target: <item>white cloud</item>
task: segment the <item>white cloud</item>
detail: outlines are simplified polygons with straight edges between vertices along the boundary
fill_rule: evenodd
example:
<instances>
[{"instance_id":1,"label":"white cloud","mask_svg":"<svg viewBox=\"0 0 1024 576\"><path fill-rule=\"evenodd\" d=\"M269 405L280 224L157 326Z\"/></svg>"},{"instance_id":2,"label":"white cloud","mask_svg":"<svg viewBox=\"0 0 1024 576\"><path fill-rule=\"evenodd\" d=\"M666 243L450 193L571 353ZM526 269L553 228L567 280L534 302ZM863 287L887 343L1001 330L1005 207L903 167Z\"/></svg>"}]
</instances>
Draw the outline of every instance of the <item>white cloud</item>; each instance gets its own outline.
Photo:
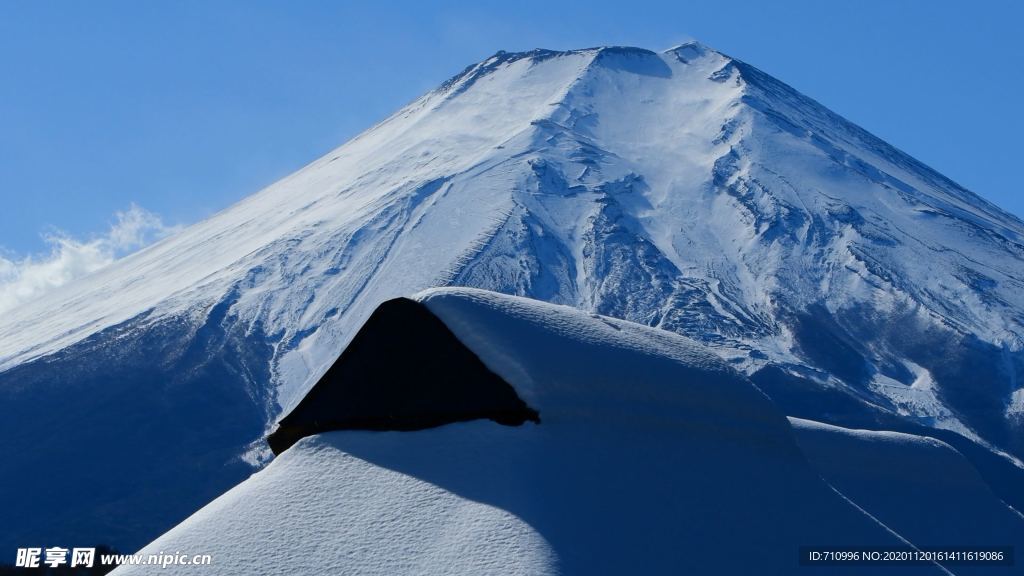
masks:
<instances>
[{"instance_id":1,"label":"white cloud","mask_svg":"<svg viewBox=\"0 0 1024 576\"><path fill-rule=\"evenodd\" d=\"M48 255L7 258L0 254L0 313L29 300L37 298L48 291L103 268L118 259L159 239L174 233L180 227L169 227L164 225L160 217L132 203L128 210L115 213L116 221L105 235L88 240L77 240L63 233L55 233L44 237L51 250Z\"/></svg>"}]
</instances>

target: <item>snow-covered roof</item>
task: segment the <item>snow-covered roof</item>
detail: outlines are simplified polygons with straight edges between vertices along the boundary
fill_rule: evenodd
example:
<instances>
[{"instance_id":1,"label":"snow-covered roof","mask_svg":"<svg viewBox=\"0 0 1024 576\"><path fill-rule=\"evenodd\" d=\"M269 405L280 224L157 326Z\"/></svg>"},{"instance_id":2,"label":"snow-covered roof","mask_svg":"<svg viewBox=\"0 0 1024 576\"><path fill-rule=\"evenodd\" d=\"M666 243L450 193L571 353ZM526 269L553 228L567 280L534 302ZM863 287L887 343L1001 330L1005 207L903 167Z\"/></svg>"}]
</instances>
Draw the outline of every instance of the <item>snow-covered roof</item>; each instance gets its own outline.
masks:
<instances>
[{"instance_id":1,"label":"snow-covered roof","mask_svg":"<svg viewBox=\"0 0 1024 576\"><path fill-rule=\"evenodd\" d=\"M507 427L484 418L415 431L342 430L306 436L260 471L148 546L142 553L183 550L212 554L217 574L478 574L756 574L797 572L797 546L815 544L910 545L902 530L921 506L966 490L977 507L969 526L956 517L928 512L931 534L969 534L974 522L997 522L1024 535L1022 517L984 491L984 481L961 471L968 465L943 443L900 435L859 433L798 420L795 427L752 383L697 344L678 335L565 307L471 289L438 289L414 296L473 353L543 415L540 422ZM929 497L890 507L870 483L867 494L843 494L850 468L822 462L830 445L851 456L852 467L868 462L878 440L899 446L889 457L915 457L927 464L958 462L958 482L937 485ZM863 469L859 473L904 486L918 485L912 471L896 462L890 470ZM934 565L900 573L945 573ZM800 446L813 443L813 459ZM136 574L140 569L122 568L117 574Z\"/></svg>"}]
</instances>

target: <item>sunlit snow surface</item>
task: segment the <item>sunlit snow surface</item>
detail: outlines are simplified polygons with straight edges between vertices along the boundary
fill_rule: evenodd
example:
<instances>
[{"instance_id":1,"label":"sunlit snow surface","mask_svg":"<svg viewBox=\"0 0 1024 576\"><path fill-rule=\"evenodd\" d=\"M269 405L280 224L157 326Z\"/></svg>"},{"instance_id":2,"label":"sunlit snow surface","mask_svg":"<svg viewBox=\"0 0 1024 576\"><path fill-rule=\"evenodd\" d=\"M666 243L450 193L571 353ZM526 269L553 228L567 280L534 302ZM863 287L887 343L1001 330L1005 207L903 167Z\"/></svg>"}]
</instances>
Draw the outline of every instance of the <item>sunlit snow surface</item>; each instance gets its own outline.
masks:
<instances>
[{"instance_id":1,"label":"sunlit snow surface","mask_svg":"<svg viewBox=\"0 0 1024 576\"><path fill-rule=\"evenodd\" d=\"M542 423L510 427L481 420L414 432L337 431L305 438L261 471L147 547L143 554L185 550L213 554L218 574L274 573L279 574L731 574L818 573L812 568L797 568L797 546L804 544L985 544L1022 540L1024 518L991 495L984 482L954 449L938 441L904 434L854 431L796 419L796 435L781 412L748 381L690 340L668 333L559 306L472 290L429 291L418 296L472 350L541 414ZM934 565L899 573L945 573ZM862 568L837 573L872 573ZM168 573L191 573L177 567Z\"/></svg>"}]
</instances>

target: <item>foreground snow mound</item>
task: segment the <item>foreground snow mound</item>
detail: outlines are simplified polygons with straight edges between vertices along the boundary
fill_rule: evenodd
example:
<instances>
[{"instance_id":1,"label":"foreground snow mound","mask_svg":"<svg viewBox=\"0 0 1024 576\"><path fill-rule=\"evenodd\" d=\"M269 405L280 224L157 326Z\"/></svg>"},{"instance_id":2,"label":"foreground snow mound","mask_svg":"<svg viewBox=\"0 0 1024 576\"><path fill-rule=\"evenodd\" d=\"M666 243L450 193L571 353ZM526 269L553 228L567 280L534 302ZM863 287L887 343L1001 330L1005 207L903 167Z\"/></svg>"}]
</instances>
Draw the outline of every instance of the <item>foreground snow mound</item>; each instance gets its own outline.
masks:
<instances>
[{"instance_id":1,"label":"foreground snow mound","mask_svg":"<svg viewBox=\"0 0 1024 576\"><path fill-rule=\"evenodd\" d=\"M523 400L540 413L540 422L508 426L484 419L409 432L350 430L327 432L300 439L271 464L145 548L143 554L182 550L212 554L218 574L460 574L763 574L816 571L796 566L800 544L901 544L905 540L832 489L808 464L785 417L751 383L696 343L677 335L564 307L470 289L427 291L417 296L487 367L511 385ZM943 572L935 566L900 570L906 574ZM416 381L415 386L443 386L443 382ZM117 574L143 573L126 567ZM189 572L178 566L168 573Z\"/></svg>"},{"instance_id":2,"label":"foreground snow mound","mask_svg":"<svg viewBox=\"0 0 1024 576\"><path fill-rule=\"evenodd\" d=\"M800 445L811 463L830 484L873 516L914 543L931 546L973 546L1012 545L1017 550L1024 550L1024 516L998 498L972 465L954 447L934 438L888 431L851 430L821 423L793 418L792 422ZM956 574L986 574L993 568L956 566Z\"/></svg>"}]
</instances>

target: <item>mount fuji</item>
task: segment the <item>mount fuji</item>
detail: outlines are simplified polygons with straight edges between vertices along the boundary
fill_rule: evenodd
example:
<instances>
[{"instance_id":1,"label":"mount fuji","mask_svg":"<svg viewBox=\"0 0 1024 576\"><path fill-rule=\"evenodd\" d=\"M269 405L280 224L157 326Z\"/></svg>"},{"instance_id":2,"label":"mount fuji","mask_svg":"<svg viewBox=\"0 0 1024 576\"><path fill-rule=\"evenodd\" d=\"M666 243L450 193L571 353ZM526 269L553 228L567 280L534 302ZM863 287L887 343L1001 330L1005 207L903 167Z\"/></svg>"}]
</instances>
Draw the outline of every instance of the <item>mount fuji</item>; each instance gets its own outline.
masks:
<instances>
[{"instance_id":1,"label":"mount fuji","mask_svg":"<svg viewBox=\"0 0 1024 576\"><path fill-rule=\"evenodd\" d=\"M935 438L961 454L1003 503L1024 509L1024 223L760 70L696 42L659 52L623 47L496 54L462 72L377 125L290 176L210 218L0 317L0 507L6 518L0 546L107 544L135 551L273 458L263 439L280 417L295 407L381 302L431 288L463 286L537 299L680 334L705 346L752 381L784 414L811 431L827 425Z\"/></svg>"}]
</instances>

